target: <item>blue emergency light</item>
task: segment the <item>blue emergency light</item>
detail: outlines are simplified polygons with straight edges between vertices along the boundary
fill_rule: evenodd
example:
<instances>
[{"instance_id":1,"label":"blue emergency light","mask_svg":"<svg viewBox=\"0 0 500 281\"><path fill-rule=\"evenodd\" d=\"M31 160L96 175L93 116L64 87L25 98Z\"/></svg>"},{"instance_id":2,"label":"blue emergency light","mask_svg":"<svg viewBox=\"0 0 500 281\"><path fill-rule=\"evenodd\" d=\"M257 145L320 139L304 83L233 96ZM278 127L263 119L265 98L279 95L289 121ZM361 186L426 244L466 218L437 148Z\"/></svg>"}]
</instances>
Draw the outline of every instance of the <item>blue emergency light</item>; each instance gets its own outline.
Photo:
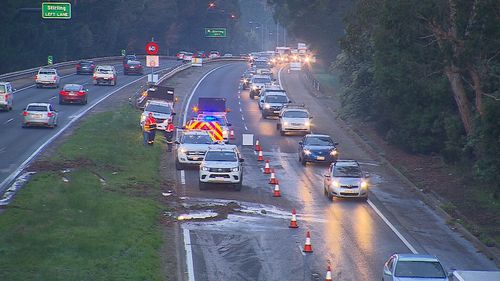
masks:
<instances>
[{"instance_id":1,"label":"blue emergency light","mask_svg":"<svg viewBox=\"0 0 500 281\"><path fill-rule=\"evenodd\" d=\"M217 120L219 119L214 116L206 116L205 115L204 120L208 122L215 121L219 121Z\"/></svg>"}]
</instances>

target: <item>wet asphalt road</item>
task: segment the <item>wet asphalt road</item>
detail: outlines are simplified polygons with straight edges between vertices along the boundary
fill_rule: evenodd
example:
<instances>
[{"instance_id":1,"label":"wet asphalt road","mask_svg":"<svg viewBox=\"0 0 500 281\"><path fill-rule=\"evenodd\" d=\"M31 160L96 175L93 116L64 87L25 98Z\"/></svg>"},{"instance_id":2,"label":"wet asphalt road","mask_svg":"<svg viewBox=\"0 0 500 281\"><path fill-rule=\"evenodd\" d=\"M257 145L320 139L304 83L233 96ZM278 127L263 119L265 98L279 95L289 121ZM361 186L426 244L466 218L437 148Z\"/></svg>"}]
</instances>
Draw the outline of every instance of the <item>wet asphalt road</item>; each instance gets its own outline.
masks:
<instances>
[{"instance_id":1,"label":"wet asphalt road","mask_svg":"<svg viewBox=\"0 0 500 281\"><path fill-rule=\"evenodd\" d=\"M14 95L14 109L9 112L0 112L0 191L8 182L5 180L35 151L44 143L62 129L69 121L106 95L117 90L123 86L139 79L145 76L138 76L134 75L128 76L123 75L123 68L121 62L116 62L112 64L116 67L118 73L117 86L94 86L92 83L92 75L74 75L74 73L61 77L61 88L57 89L47 88L40 89L35 87L18 87L18 91ZM24 107L30 102L50 102L58 111L58 127L54 129L42 128L21 128L21 114ZM74 104L62 105L58 105L58 94L63 85L70 83L75 83L82 84L89 89L88 94L88 105L72 105ZM159 68L154 71L171 68L180 63L172 60L162 60ZM146 67L145 72L149 73L150 69Z\"/></svg>"},{"instance_id":2,"label":"wet asphalt road","mask_svg":"<svg viewBox=\"0 0 500 281\"><path fill-rule=\"evenodd\" d=\"M249 100L248 91L240 90L239 79L247 65L243 63L231 63L209 74L200 84L191 101L189 108L195 105L198 97L226 97L232 111L228 117L235 130L236 139L232 142L241 145L241 133L251 133L261 140L265 158L269 158L280 182L282 198L272 198L272 186L268 184L269 176L262 173L263 163L256 161L257 157L252 147L241 147L245 159L244 174L244 189L240 192L236 192L225 186L215 186L204 191L198 190L198 172L196 168L178 172L178 189L186 205L206 206L225 205L234 201L238 207L224 220L187 222L183 224L184 241L187 254L187 280L324 280L327 264L331 264L333 279L349 281L370 280L381 280L383 262L393 253L428 253L437 255L447 268L476 269L494 269L495 265L480 254L466 241L448 228L443 220L434 213L411 193L404 183L374 156L362 149L360 144L324 106L320 100L310 95L305 86L300 72L281 72L282 83L294 102L306 104L313 115L313 132L330 134L340 145L340 159L357 159L371 176L371 190L369 202L336 199L332 203L323 195L322 182L327 166L309 164L305 168L298 162L297 149L300 136L280 136L276 129L276 120L262 120L256 100ZM302 251L306 230L311 230L314 253L305 255ZM291 208L297 208L299 229L288 229Z\"/></svg>"}]
</instances>

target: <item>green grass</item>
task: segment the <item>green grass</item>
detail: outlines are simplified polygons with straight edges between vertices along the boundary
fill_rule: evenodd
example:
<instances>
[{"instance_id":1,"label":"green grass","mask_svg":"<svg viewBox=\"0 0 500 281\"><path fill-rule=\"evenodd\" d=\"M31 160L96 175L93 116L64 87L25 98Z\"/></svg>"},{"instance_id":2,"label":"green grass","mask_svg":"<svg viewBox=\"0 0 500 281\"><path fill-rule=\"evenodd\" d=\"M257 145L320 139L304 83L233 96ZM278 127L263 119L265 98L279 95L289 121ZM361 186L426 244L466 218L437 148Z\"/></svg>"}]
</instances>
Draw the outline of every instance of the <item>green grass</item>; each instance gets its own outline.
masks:
<instances>
[{"instance_id":1,"label":"green grass","mask_svg":"<svg viewBox=\"0 0 500 281\"><path fill-rule=\"evenodd\" d=\"M161 206L155 195L159 193L160 181L159 168L161 147L143 147L141 131L137 124L139 118L138 113L128 107L115 111L98 114L88 119L54 154L49 161L49 166L58 168L37 173L19 193L12 204L0 216L0 280L163 280L160 250L162 246ZM63 174L59 171L69 166L75 167L71 172ZM68 177L69 182L63 182L62 176ZM104 185L100 178L106 180Z\"/></svg>"},{"instance_id":2,"label":"green grass","mask_svg":"<svg viewBox=\"0 0 500 281\"><path fill-rule=\"evenodd\" d=\"M328 70L322 63L312 64L312 69L311 69L313 74L320 83L320 86L324 89L322 90L324 94L332 93L339 93L342 88L339 77L336 73L328 71Z\"/></svg>"}]
</instances>

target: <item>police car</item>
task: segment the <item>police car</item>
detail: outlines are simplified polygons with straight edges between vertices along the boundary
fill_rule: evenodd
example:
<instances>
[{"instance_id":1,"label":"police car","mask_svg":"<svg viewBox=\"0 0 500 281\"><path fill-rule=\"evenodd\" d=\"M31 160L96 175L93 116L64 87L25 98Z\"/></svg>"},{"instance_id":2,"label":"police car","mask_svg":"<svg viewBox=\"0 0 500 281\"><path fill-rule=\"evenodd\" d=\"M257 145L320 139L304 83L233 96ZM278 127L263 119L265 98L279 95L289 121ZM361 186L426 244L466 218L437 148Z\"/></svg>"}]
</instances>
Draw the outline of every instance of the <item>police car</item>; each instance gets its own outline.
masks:
<instances>
[{"instance_id":1,"label":"police car","mask_svg":"<svg viewBox=\"0 0 500 281\"><path fill-rule=\"evenodd\" d=\"M236 191L241 191L243 179L242 163L244 161L239 151L235 145L222 144L220 145L210 145L200 166L199 185L200 190L206 189L208 184L225 184L232 185Z\"/></svg>"},{"instance_id":2,"label":"police car","mask_svg":"<svg viewBox=\"0 0 500 281\"><path fill-rule=\"evenodd\" d=\"M182 170L185 165L199 165L204 158L206 152L211 144L215 143L214 142L208 131L202 130L191 130L189 131L183 131L180 135L175 143L177 144L177 156L175 161L175 165L177 170Z\"/></svg>"}]
</instances>

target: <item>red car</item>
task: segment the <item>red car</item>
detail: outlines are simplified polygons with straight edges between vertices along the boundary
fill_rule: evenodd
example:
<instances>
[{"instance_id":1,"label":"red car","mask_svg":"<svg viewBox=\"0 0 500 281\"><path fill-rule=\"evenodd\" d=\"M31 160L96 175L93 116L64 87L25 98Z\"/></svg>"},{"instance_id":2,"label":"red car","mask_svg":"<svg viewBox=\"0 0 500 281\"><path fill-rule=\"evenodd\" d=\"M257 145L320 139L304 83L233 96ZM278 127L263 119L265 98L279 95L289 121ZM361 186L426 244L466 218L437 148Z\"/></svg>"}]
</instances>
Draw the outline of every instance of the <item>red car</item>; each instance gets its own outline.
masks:
<instances>
[{"instance_id":1,"label":"red car","mask_svg":"<svg viewBox=\"0 0 500 281\"><path fill-rule=\"evenodd\" d=\"M88 104L87 103L87 92L88 90L83 88L83 86L78 84L66 84L60 92L59 95L59 104L72 103Z\"/></svg>"},{"instance_id":2,"label":"red car","mask_svg":"<svg viewBox=\"0 0 500 281\"><path fill-rule=\"evenodd\" d=\"M143 68L141 62L133 60L129 60L128 62L124 64L124 74L126 75L133 74L137 74L142 75L143 73Z\"/></svg>"}]
</instances>

